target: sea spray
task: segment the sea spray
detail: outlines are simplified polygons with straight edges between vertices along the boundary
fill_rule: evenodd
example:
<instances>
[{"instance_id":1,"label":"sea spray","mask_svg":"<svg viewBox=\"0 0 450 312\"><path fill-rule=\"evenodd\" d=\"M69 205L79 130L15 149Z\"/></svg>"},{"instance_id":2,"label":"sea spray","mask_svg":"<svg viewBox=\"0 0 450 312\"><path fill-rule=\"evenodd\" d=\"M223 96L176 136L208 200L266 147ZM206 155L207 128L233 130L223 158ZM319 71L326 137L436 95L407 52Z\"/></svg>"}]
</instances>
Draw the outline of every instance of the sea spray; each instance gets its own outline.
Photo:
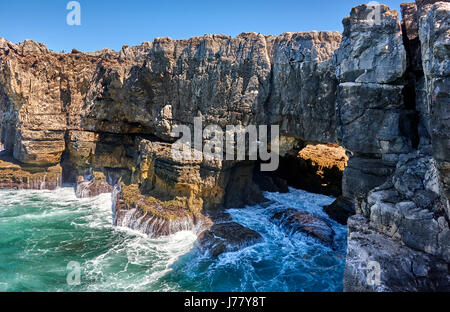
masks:
<instances>
[{"instance_id":1,"label":"sea spray","mask_svg":"<svg viewBox=\"0 0 450 312\"><path fill-rule=\"evenodd\" d=\"M205 217L201 216L197 218L193 216L180 217L175 219L166 219L152 215L152 214L135 207L128 207L125 203L123 198L120 184L119 183L114 186L112 193L112 224L121 227L125 227L136 230L148 235L149 238L154 238L171 235L181 231L189 231L193 232L197 235L207 228L209 224Z\"/></svg>"}]
</instances>

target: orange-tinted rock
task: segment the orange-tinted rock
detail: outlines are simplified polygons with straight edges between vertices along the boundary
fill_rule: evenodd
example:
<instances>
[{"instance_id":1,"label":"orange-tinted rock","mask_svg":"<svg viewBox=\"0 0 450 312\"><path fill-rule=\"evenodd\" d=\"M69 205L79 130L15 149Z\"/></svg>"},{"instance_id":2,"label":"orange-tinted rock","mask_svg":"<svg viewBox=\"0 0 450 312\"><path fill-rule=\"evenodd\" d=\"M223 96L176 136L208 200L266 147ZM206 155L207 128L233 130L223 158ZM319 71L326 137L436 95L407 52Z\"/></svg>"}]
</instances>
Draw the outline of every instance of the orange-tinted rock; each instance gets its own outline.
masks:
<instances>
[{"instance_id":1,"label":"orange-tinted rock","mask_svg":"<svg viewBox=\"0 0 450 312\"><path fill-rule=\"evenodd\" d=\"M277 172L278 177L285 179L290 186L316 193L337 196L341 195L342 189L342 180L344 169L346 168L348 159L345 149L335 144L326 144L308 145L299 151L294 150L283 157L280 163L279 169Z\"/></svg>"}]
</instances>

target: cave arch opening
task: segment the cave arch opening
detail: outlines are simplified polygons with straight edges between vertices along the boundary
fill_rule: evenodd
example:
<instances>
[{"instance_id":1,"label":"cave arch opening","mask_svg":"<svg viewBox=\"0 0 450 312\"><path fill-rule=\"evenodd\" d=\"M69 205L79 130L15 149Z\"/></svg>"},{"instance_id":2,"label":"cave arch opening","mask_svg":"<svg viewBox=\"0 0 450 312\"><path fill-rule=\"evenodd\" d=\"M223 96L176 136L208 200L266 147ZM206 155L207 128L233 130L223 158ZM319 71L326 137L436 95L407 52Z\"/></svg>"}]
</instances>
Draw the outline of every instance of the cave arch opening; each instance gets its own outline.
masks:
<instances>
[{"instance_id":1,"label":"cave arch opening","mask_svg":"<svg viewBox=\"0 0 450 312\"><path fill-rule=\"evenodd\" d=\"M347 165L349 158L346 150L342 147L335 143L318 143L300 142L294 144L293 147L286 151L281 153L278 170L271 172L260 172L259 166L255 166L254 177L255 183L258 184L263 191L269 191L284 192L288 191L288 187L299 189L314 193L337 197L342 196L342 185L343 173Z\"/></svg>"}]
</instances>

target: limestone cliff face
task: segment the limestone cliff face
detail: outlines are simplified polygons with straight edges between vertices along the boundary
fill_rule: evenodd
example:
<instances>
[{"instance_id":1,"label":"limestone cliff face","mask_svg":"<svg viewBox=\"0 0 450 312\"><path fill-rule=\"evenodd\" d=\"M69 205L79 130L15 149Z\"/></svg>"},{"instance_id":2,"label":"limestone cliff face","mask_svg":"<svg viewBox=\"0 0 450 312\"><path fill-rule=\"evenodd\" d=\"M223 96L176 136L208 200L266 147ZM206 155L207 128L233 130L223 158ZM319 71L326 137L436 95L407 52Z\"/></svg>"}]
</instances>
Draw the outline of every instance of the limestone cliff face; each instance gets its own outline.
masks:
<instances>
[{"instance_id":1,"label":"limestone cliff face","mask_svg":"<svg viewBox=\"0 0 450 312\"><path fill-rule=\"evenodd\" d=\"M417 1L417 5L412 3L402 5L403 21L401 29L395 13L382 9L381 23L377 25L368 22L367 6L353 9L350 17L344 20L345 29L342 47L336 53L338 62L337 75L341 75L337 102L338 136L344 147L353 152L344 175L343 188L344 194L355 199L358 215L349 219L348 250L344 282L346 291L448 291L450 287L450 276L448 270L450 243L448 192L448 162L450 155L448 148L448 114L449 26L450 10L449 3L434 1ZM338 60L342 53L342 59L356 56L357 60L349 65ZM369 69L366 64L375 64L374 70ZM382 60L390 68L383 70ZM348 48L345 43L349 41L355 42ZM353 135L363 132L367 135ZM379 274L377 281L374 274Z\"/></svg>"},{"instance_id":2,"label":"limestone cliff face","mask_svg":"<svg viewBox=\"0 0 450 312\"><path fill-rule=\"evenodd\" d=\"M344 196L354 201L358 215L349 220L349 236L345 288L351 291L428 290L448 290L450 286L448 267L449 260L450 136L449 122L450 64L449 23L450 9L448 1L419 0L402 6L403 21L386 6L361 5L352 9L350 16L344 19L344 33L328 32L286 33L277 37L245 32L235 38L221 35L207 35L186 40L159 38L135 47L124 46L119 53L107 49L93 53L54 53L41 44L28 40L17 45L0 38L0 142L4 149L0 157L0 187L55 189L62 181L78 183L77 195L82 197L113 191L115 224L133 227L155 236L170 234L181 229L204 229L212 224L203 215L224 207L239 207L264 200L254 179L256 161L175 161L169 153L175 139L170 135L175 125L193 126L194 117L201 117L204 125L280 125L283 155L309 143L337 143L346 149L349 157L342 184ZM381 265L381 281L377 284L368 283L368 267L374 260Z\"/></svg>"},{"instance_id":3,"label":"limestone cliff face","mask_svg":"<svg viewBox=\"0 0 450 312\"><path fill-rule=\"evenodd\" d=\"M202 117L204 125L216 124L224 128L228 125L280 124L289 147L296 141L321 142L335 142L335 122L334 113L336 82L332 57L342 38L338 32L311 32L307 33L286 33L278 37L249 33L241 34L235 38L219 35L208 35L187 40L173 40L163 37L136 47L124 46L120 52L105 50L94 53L59 54L48 50L41 44L29 41L16 45L2 39L0 46L0 72L2 129L1 137L5 147L5 154L12 156L15 162L45 169L56 164L62 164L64 181L79 182L78 196L86 196L110 190L107 185L116 182L119 178L128 185L139 185L141 192L168 200L181 196L187 200L187 209L193 213L225 206L238 206L259 201L262 197L252 181L254 162L178 163L170 158L170 143L175 142L171 134L174 125L193 125L194 117ZM25 187L19 183L15 187Z\"/></svg>"},{"instance_id":4,"label":"limestone cliff face","mask_svg":"<svg viewBox=\"0 0 450 312\"><path fill-rule=\"evenodd\" d=\"M423 68L425 75L430 121L430 132L433 145L433 156L439 171L442 188L442 194L446 201L447 214L450 216L450 206L449 202L450 194L450 112L450 62L449 58L450 50L450 19L449 15L450 7L450 3L446 2L424 1L420 1L418 14L419 18L419 35L422 46L422 52Z\"/></svg>"}]
</instances>

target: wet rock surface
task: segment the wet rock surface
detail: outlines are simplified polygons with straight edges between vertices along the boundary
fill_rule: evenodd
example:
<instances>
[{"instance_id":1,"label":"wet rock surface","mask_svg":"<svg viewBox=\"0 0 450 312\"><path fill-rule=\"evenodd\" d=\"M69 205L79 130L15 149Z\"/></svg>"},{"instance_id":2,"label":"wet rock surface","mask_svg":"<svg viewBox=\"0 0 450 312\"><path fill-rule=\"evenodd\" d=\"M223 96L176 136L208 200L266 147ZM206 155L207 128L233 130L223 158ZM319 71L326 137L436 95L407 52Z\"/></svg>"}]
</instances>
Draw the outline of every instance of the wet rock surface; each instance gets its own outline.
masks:
<instances>
[{"instance_id":1,"label":"wet rock surface","mask_svg":"<svg viewBox=\"0 0 450 312\"><path fill-rule=\"evenodd\" d=\"M304 211L299 211L291 208L280 212L275 213L271 219L275 223L279 225L286 230L286 231L290 236L298 232L301 232L311 236L317 239L324 244L332 247L333 243L335 232L328 223L324 220L311 214L311 213Z\"/></svg>"},{"instance_id":2,"label":"wet rock surface","mask_svg":"<svg viewBox=\"0 0 450 312\"><path fill-rule=\"evenodd\" d=\"M117 226L127 227L144 233L153 238L171 235L181 231L192 231L198 233L212 224L210 219L200 214L195 214L189 211L185 202L181 199L176 199L172 201L163 202L153 197L142 195L136 185L126 186L122 184L114 187L112 195L113 205L112 209L113 215L113 224Z\"/></svg>"},{"instance_id":3,"label":"wet rock surface","mask_svg":"<svg viewBox=\"0 0 450 312\"><path fill-rule=\"evenodd\" d=\"M349 218L349 238L348 242L346 268L344 276L344 291L355 292L402 292L435 291L448 292L450 288L450 275L448 263L427 253L421 252L395 241L371 228L367 219L360 215Z\"/></svg>"},{"instance_id":4,"label":"wet rock surface","mask_svg":"<svg viewBox=\"0 0 450 312\"><path fill-rule=\"evenodd\" d=\"M324 210L328 215L332 219L343 225L347 225L348 218L352 216L356 213L353 201L340 195L331 205L324 206Z\"/></svg>"},{"instance_id":5,"label":"wet rock surface","mask_svg":"<svg viewBox=\"0 0 450 312\"><path fill-rule=\"evenodd\" d=\"M197 242L199 249L204 252L208 252L212 257L216 257L225 252L230 252L237 251L243 248L256 244L263 240L260 234L235 222L225 222L223 223L215 223L210 229L203 232L199 235Z\"/></svg>"},{"instance_id":6,"label":"wet rock surface","mask_svg":"<svg viewBox=\"0 0 450 312\"><path fill-rule=\"evenodd\" d=\"M62 180L62 168L58 165L47 167L42 167L28 166L21 164L12 158L6 155L1 155L0 151L0 188L40 190L48 189L53 190L61 186Z\"/></svg>"},{"instance_id":7,"label":"wet rock surface","mask_svg":"<svg viewBox=\"0 0 450 312\"><path fill-rule=\"evenodd\" d=\"M86 176L82 176L78 177L78 179L75 193L78 198L85 198L94 197L106 193L112 193L113 187L106 179L103 173L96 173Z\"/></svg>"}]
</instances>

